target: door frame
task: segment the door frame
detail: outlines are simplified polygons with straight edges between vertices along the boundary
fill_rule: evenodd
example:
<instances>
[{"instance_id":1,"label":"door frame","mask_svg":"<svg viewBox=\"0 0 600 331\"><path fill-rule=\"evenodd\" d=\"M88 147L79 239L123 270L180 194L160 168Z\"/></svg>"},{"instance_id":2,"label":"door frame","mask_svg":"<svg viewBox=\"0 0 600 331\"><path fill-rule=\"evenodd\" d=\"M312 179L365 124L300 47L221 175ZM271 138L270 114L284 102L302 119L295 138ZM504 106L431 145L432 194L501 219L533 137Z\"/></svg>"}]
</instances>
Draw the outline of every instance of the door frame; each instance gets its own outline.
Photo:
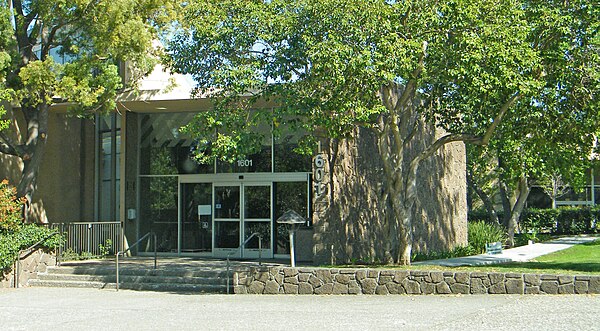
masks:
<instances>
[{"instance_id":1,"label":"door frame","mask_svg":"<svg viewBox=\"0 0 600 331\"><path fill-rule=\"evenodd\" d=\"M206 256L206 253L181 253L181 241L182 235L181 231L182 211L180 206L182 202L181 185L191 183L208 183L212 184L212 224L213 228L212 241L212 254L207 255L218 258L226 258L229 252L231 257L242 257L241 249L219 249L215 248L215 235L214 190L215 186L221 185L228 186L226 185L240 186L240 245L243 232L242 223L243 213L242 206L243 184L260 186L261 184L270 186L271 196L271 230L269 255L267 255L265 250L262 251L262 258L272 258L276 257L280 258L289 257L289 254L274 254L273 230L274 232L274 218L273 182L308 182L307 189L307 194L309 201L311 198L311 184L311 174L306 172L280 173L273 172L271 173L228 173L206 174L194 174L178 175L178 219L179 223L178 230L178 248L180 256L186 255L192 255L196 256L201 255ZM250 249L249 252L257 252L244 257L253 258L258 257L258 249ZM310 201L306 202L310 205Z\"/></svg>"}]
</instances>

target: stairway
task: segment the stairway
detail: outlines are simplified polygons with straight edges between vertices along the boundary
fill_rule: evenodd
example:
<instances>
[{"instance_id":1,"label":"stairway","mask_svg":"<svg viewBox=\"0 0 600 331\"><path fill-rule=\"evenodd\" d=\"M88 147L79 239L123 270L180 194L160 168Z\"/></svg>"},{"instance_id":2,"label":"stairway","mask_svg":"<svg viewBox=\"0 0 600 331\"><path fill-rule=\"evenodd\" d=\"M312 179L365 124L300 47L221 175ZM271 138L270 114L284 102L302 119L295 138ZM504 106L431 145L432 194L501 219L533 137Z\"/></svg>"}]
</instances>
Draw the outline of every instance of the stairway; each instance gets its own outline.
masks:
<instances>
[{"instance_id":1,"label":"stairway","mask_svg":"<svg viewBox=\"0 0 600 331\"><path fill-rule=\"evenodd\" d=\"M160 268L155 270L146 266L127 266L120 269L120 289L147 291L156 291L200 294L227 293L227 272L225 268L188 268L184 267L174 268ZM78 265L74 264L58 267L49 267L45 273L38 273L38 279L30 279L27 285L33 287L76 287L83 288L116 289L116 280L115 267L107 265Z\"/></svg>"}]
</instances>

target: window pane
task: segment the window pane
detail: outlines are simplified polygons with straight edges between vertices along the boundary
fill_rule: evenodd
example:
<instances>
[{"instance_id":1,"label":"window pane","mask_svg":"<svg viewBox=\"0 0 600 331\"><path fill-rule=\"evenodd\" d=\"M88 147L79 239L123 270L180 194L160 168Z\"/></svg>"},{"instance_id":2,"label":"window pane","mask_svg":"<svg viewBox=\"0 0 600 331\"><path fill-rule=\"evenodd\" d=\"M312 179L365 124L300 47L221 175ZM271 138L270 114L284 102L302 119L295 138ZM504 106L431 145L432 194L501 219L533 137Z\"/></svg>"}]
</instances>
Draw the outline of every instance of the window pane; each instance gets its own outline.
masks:
<instances>
[{"instance_id":1,"label":"window pane","mask_svg":"<svg viewBox=\"0 0 600 331\"><path fill-rule=\"evenodd\" d=\"M179 132L179 128L185 125L192 120L194 113L169 113L167 114L145 114L141 116L140 127L139 145L141 150L140 157L140 174L147 175L195 174L214 173L214 168L213 164L201 164L194 159L194 153L197 149L197 145L195 141L184 135Z\"/></svg>"},{"instance_id":2,"label":"window pane","mask_svg":"<svg viewBox=\"0 0 600 331\"><path fill-rule=\"evenodd\" d=\"M275 213L274 220L278 219L283 213L289 210L293 210L305 218L308 217L308 201L307 182L278 182L273 184L275 193ZM274 241L275 254L290 254L290 248L288 226L281 224L275 222Z\"/></svg>"},{"instance_id":3,"label":"window pane","mask_svg":"<svg viewBox=\"0 0 600 331\"><path fill-rule=\"evenodd\" d=\"M239 243L240 229L239 222L217 221L219 222L215 222L215 248L235 248L239 247Z\"/></svg>"},{"instance_id":4,"label":"window pane","mask_svg":"<svg viewBox=\"0 0 600 331\"><path fill-rule=\"evenodd\" d=\"M244 221L245 230L244 228L245 236L244 241L248 238L254 233L258 233L261 237L261 249L270 249L271 226L271 222L252 222ZM259 241L257 237L253 237L245 246L245 248L255 249L259 249Z\"/></svg>"},{"instance_id":5,"label":"window pane","mask_svg":"<svg viewBox=\"0 0 600 331\"><path fill-rule=\"evenodd\" d=\"M158 251L165 252L177 252L178 220L178 212L177 208L178 200L178 196L177 192L178 182L177 177L155 177L153 178L140 178L140 235L144 235L150 231L154 231L157 235L158 247ZM139 250L144 251L150 251L153 247L144 247Z\"/></svg>"},{"instance_id":6,"label":"window pane","mask_svg":"<svg viewBox=\"0 0 600 331\"><path fill-rule=\"evenodd\" d=\"M299 154L293 151L298 145L298 136L290 134L284 135L275 138L274 154L275 172L311 172L311 160L310 156Z\"/></svg>"},{"instance_id":7,"label":"window pane","mask_svg":"<svg viewBox=\"0 0 600 331\"><path fill-rule=\"evenodd\" d=\"M215 203L214 208L215 218L220 219L240 219L240 186L219 186L215 188Z\"/></svg>"}]
</instances>

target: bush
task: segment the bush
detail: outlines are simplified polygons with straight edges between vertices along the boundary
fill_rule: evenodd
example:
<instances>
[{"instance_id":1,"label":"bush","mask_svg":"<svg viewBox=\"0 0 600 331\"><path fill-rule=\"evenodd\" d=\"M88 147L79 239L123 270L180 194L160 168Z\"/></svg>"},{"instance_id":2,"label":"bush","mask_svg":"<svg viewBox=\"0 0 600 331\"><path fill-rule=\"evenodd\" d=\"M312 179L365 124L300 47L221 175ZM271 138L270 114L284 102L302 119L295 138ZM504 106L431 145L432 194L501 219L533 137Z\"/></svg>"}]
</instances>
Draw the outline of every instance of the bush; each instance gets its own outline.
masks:
<instances>
[{"instance_id":1,"label":"bush","mask_svg":"<svg viewBox=\"0 0 600 331\"><path fill-rule=\"evenodd\" d=\"M5 272L11 268L20 250L27 248L50 235L54 231L34 224L23 225L23 220L21 215L23 200L17 198L15 189L9 185L7 180L0 181L0 271ZM57 234L44 242L40 247L44 249L52 249L57 246L62 242L62 237Z\"/></svg>"},{"instance_id":2,"label":"bush","mask_svg":"<svg viewBox=\"0 0 600 331\"><path fill-rule=\"evenodd\" d=\"M413 254L411 261L421 261L443 259L461 257L465 256L474 255L472 247L468 246L458 246L452 250L448 251L435 252L425 253L418 252Z\"/></svg>"},{"instance_id":3,"label":"bush","mask_svg":"<svg viewBox=\"0 0 600 331\"><path fill-rule=\"evenodd\" d=\"M477 254L485 253L485 244L495 242L504 242L505 238L505 234L503 229L499 226L495 224L488 223L480 221L475 222L468 222L468 242L474 253Z\"/></svg>"},{"instance_id":4,"label":"bush","mask_svg":"<svg viewBox=\"0 0 600 331\"><path fill-rule=\"evenodd\" d=\"M16 190L14 187L10 186L7 180L2 180L0 183L0 235L12 232L17 231L23 223L22 216L22 210L23 200L16 197Z\"/></svg>"},{"instance_id":5,"label":"bush","mask_svg":"<svg viewBox=\"0 0 600 331\"><path fill-rule=\"evenodd\" d=\"M573 207L561 208L561 211L557 218L556 233L559 234L575 234L590 233L594 232L595 228L594 212L588 207L581 208Z\"/></svg>"},{"instance_id":6,"label":"bush","mask_svg":"<svg viewBox=\"0 0 600 331\"><path fill-rule=\"evenodd\" d=\"M598 233L598 226L597 224L600 219L600 206L595 207L563 207L555 209L535 209L533 208L524 210L518 225L521 232L526 233L568 234ZM482 222L490 223L488 215L485 210L470 211L468 217L469 223ZM502 219L502 212L497 214Z\"/></svg>"},{"instance_id":7,"label":"bush","mask_svg":"<svg viewBox=\"0 0 600 331\"><path fill-rule=\"evenodd\" d=\"M19 251L28 247L43 239L52 233L53 230L33 224L22 225L16 232L2 234L0 237L0 270L4 272L10 269L17 257ZM48 250L53 249L62 243L62 237L58 234L44 241L41 247Z\"/></svg>"},{"instance_id":8,"label":"bush","mask_svg":"<svg viewBox=\"0 0 600 331\"><path fill-rule=\"evenodd\" d=\"M522 214L519 224L521 232L527 233L531 232L542 233L554 233L555 231L557 220L561 213L561 209L538 209L532 208L530 209L526 209Z\"/></svg>"}]
</instances>

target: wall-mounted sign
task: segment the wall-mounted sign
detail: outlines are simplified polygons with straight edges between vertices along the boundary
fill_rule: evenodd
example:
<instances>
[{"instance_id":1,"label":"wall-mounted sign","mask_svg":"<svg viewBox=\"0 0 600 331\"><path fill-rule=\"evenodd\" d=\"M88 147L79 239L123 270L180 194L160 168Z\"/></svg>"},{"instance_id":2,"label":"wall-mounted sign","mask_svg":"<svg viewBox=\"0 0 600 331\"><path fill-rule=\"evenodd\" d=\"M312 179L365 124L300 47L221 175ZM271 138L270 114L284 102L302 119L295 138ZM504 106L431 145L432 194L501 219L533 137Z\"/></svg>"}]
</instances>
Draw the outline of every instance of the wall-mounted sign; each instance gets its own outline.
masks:
<instances>
[{"instance_id":1,"label":"wall-mounted sign","mask_svg":"<svg viewBox=\"0 0 600 331\"><path fill-rule=\"evenodd\" d=\"M202 229L208 229L209 227L209 222L202 222Z\"/></svg>"},{"instance_id":2,"label":"wall-mounted sign","mask_svg":"<svg viewBox=\"0 0 600 331\"><path fill-rule=\"evenodd\" d=\"M322 153L315 156L313 163L314 163L314 172L313 176L315 193L316 198L320 198L325 192L325 184L323 184L325 173L325 163Z\"/></svg>"},{"instance_id":3,"label":"wall-mounted sign","mask_svg":"<svg viewBox=\"0 0 600 331\"><path fill-rule=\"evenodd\" d=\"M198 205L198 215L210 215L212 214L211 209L211 205Z\"/></svg>"},{"instance_id":4,"label":"wall-mounted sign","mask_svg":"<svg viewBox=\"0 0 600 331\"><path fill-rule=\"evenodd\" d=\"M243 160L237 160L237 165L240 167L252 167L253 161L250 159L245 159Z\"/></svg>"}]
</instances>

